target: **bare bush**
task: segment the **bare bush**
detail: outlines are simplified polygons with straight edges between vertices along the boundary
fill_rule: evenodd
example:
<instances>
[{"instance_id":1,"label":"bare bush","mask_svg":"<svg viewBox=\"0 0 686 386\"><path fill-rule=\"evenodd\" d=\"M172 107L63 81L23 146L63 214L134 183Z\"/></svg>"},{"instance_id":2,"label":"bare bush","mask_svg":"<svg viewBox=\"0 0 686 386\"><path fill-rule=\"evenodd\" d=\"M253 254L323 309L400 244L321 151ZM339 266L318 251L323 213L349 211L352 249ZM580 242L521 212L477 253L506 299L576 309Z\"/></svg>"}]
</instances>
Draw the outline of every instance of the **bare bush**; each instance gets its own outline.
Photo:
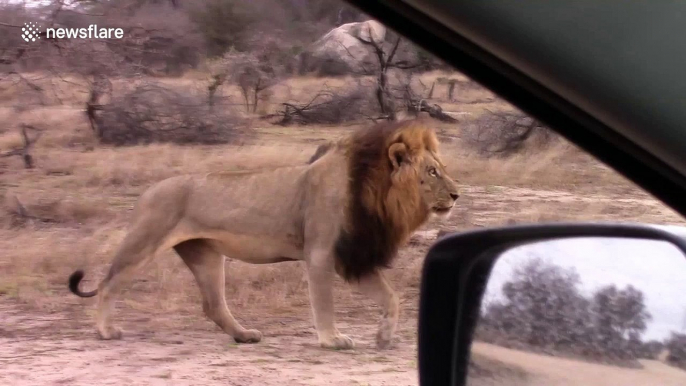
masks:
<instances>
[{"instance_id":1,"label":"bare bush","mask_svg":"<svg viewBox=\"0 0 686 386\"><path fill-rule=\"evenodd\" d=\"M377 78L377 82L375 94L381 114L385 116L390 120L396 120L397 107L389 90L388 70L392 68L407 69L413 66L403 61L397 60L396 56L401 46L402 39L399 35L393 36L392 41L387 32L386 36L386 40L381 42L375 41L371 29L368 32L369 39L357 37L359 41L370 49L376 55L377 63L369 68L363 68L367 74L374 74Z\"/></svg>"},{"instance_id":2,"label":"bare bush","mask_svg":"<svg viewBox=\"0 0 686 386\"><path fill-rule=\"evenodd\" d=\"M197 1L188 7L191 18L203 35L209 56L214 58L221 57L232 49L242 52L253 52L255 36L267 36L284 40L283 49L293 54L312 41L312 36L318 36L343 22L355 21L360 18L360 13L353 8L337 0L255 0L251 1L237 0L212 0L208 1Z\"/></svg>"},{"instance_id":3,"label":"bare bush","mask_svg":"<svg viewBox=\"0 0 686 386\"><path fill-rule=\"evenodd\" d=\"M666 347L669 353L668 352L667 360L669 363L686 370L686 334L675 333L673 332L669 338L666 343Z\"/></svg>"},{"instance_id":4,"label":"bare bush","mask_svg":"<svg viewBox=\"0 0 686 386\"><path fill-rule=\"evenodd\" d=\"M240 0L212 0L205 2L199 2L190 8L190 14L193 21L200 28L205 40L209 55L213 57L220 57L232 48L244 51L248 49L247 39L250 33L249 28L258 21L257 10L253 2L248 2Z\"/></svg>"},{"instance_id":5,"label":"bare bush","mask_svg":"<svg viewBox=\"0 0 686 386\"><path fill-rule=\"evenodd\" d=\"M349 123L364 120L396 119L396 113L403 109L415 115L424 112L430 116L444 122L456 122L456 120L442 111L440 106L427 103L423 96L427 92L414 82L412 74L402 71L391 75L388 80L389 86L384 94L392 101L385 106L392 106L393 116L384 113L381 109L378 97L379 86L377 80L358 79L357 84L353 87L334 89L326 87L318 92L306 103L286 102L282 103L283 108L280 112L266 117L279 116L281 125L298 124L304 125L313 124L332 124Z\"/></svg>"},{"instance_id":6,"label":"bare bush","mask_svg":"<svg viewBox=\"0 0 686 386\"><path fill-rule=\"evenodd\" d=\"M189 69L196 68L205 54L202 35L187 13L180 9L164 3L142 4L131 17L125 12L118 12L117 16L111 15L107 18L114 24L125 29L125 39L108 42L110 50L124 57L129 64L136 64L141 73L152 75L179 76Z\"/></svg>"},{"instance_id":7,"label":"bare bush","mask_svg":"<svg viewBox=\"0 0 686 386\"><path fill-rule=\"evenodd\" d=\"M466 143L480 154L487 157L507 157L529 149L539 150L561 139L557 134L536 120L518 112L488 112L467 123L463 128Z\"/></svg>"},{"instance_id":8,"label":"bare bush","mask_svg":"<svg viewBox=\"0 0 686 386\"><path fill-rule=\"evenodd\" d=\"M18 66L13 71L48 71L61 74L91 74L95 72L108 75L157 74L178 75L184 70L198 65L204 50L202 37L186 12L165 2L143 2L135 0L119 0L106 2L76 2L72 4L62 1L43 2L33 7L0 5L3 15L22 15L26 17L8 17L2 28L10 32L4 40L12 43L12 51L2 55L8 61L12 60ZM44 30L39 33L40 39L31 44L17 38L25 20L34 20L45 28L49 27L84 28L94 24L100 28L120 28L124 31L121 39L112 38L86 41L75 39L49 39ZM0 39L0 53L4 44Z\"/></svg>"},{"instance_id":9,"label":"bare bush","mask_svg":"<svg viewBox=\"0 0 686 386\"><path fill-rule=\"evenodd\" d=\"M36 229L58 225L77 225L93 221L102 221L110 218L112 214L107 207L102 205L102 202L85 199L76 199L65 197L52 197L40 199L30 198L26 203L15 194L6 194L4 198L4 205L0 205L0 211L3 215L3 219L0 224L8 228L23 228L28 227Z\"/></svg>"},{"instance_id":10,"label":"bare bush","mask_svg":"<svg viewBox=\"0 0 686 386\"><path fill-rule=\"evenodd\" d=\"M35 44L33 47L22 39L20 32L24 22L29 19L29 12L20 4L15 4L1 3L0 8L2 15L0 22L0 74L19 70L14 65L21 61L29 51L35 51Z\"/></svg>"},{"instance_id":11,"label":"bare bush","mask_svg":"<svg viewBox=\"0 0 686 386\"><path fill-rule=\"evenodd\" d=\"M358 22L368 18L358 9L339 0L291 0L284 2L290 13L295 21L304 22L310 22L317 21L328 26L339 26L342 24L353 22Z\"/></svg>"},{"instance_id":12,"label":"bare bush","mask_svg":"<svg viewBox=\"0 0 686 386\"><path fill-rule=\"evenodd\" d=\"M230 110L229 105L210 112L203 98L195 95L177 92L154 84L142 84L122 96L113 98L112 102L103 106L95 119L98 137L102 143L117 145L129 145L159 142L212 144L227 143L237 139L239 135L245 134L245 122Z\"/></svg>"},{"instance_id":13,"label":"bare bush","mask_svg":"<svg viewBox=\"0 0 686 386\"><path fill-rule=\"evenodd\" d=\"M288 103L283 103L283 109L277 115L281 117L278 123L282 125L298 124L302 125L315 124L337 124L362 120L372 118L378 113L373 99L372 86L359 83L355 88L345 90L325 89L318 92L311 100L304 104Z\"/></svg>"},{"instance_id":14,"label":"bare bush","mask_svg":"<svg viewBox=\"0 0 686 386\"><path fill-rule=\"evenodd\" d=\"M211 107L215 102L215 95L219 88L226 83L236 84L241 93L246 112L253 113L257 111L258 105L267 90L280 82L286 75L288 61L284 60L278 47L278 43L272 40L261 41L261 50L249 53L239 52L233 49L226 53L220 60L213 64L211 81L208 86L208 102Z\"/></svg>"},{"instance_id":15,"label":"bare bush","mask_svg":"<svg viewBox=\"0 0 686 386\"><path fill-rule=\"evenodd\" d=\"M456 122L456 120L443 112L442 108L436 104L431 105L412 87L412 78L415 73L421 71L421 67L426 67L426 56L422 56L422 51L402 38L399 34L389 30L384 36L383 41L374 40L371 28L367 32L368 38L356 37L372 54L376 61L369 63L361 63L361 69L360 74L367 75L374 75L376 79L376 89L374 93L381 116L392 121L397 119L397 114L404 109L411 113L425 112L435 118L445 122Z\"/></svg>"}]
</instances>

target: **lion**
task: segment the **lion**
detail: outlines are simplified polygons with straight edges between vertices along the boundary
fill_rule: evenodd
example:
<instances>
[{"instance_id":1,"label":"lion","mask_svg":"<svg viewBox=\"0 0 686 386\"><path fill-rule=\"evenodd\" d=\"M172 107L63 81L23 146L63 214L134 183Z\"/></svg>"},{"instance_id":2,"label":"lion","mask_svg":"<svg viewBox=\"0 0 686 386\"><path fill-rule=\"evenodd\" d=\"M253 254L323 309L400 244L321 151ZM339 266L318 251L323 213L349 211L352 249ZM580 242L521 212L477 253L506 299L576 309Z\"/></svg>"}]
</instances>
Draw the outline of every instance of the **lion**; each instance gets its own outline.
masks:
<instances>
[{"instance_id":1,"label":"lion","mask_svg":"<svg viewBox=\"0 0 686 386\"><path fill-rule=\"evenodd\" d=\"M305 261L311 308L319 346L330 349L354 349L354 341L337 330L334 319L333 278L337 273L347 282L355 285L383 309L383 316L376 335L376 346L382 349L390 346L398 322L399 299L381 270L389 267L398 250L409 238L412 233L432 216L448 217L459 196L457 183L448 174L438 152L439 143L434 131L423 119L381 123L321 146L317 152L306 164L256 172L218 172L200 175L181 175L162 180L149 188L138 198L128 231L115 254L108 273L94 291L82 292L78 286L84 275L82 270L75 271L69 278L70 291L83 298L98 295L96 325L100 339L120 339L123 331L110 323L115 293L126 279L164 250L172 247L192 272L200 289L204 313L238 343L261 342L262 332L244 328L232 315L225 301L225 256L255 264L266 264L289 261Z\"/></svg>"}]
</instances>

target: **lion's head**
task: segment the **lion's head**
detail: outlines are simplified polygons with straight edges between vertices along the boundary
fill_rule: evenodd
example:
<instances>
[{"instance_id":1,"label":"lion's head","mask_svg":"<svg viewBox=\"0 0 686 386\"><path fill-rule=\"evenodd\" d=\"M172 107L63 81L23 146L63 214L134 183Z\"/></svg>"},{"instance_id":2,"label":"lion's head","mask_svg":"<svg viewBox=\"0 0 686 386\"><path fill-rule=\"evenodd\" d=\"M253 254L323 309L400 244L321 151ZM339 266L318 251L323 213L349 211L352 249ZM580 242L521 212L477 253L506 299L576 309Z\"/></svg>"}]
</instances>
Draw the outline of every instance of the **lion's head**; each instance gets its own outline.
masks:
<instances>
[{"instance_id":1,"label":"lion's head","mask_svg":"<svg viewBox=\"0 0 686 386\"><path fill-rule=\"evenodd\" d=\"M354 133L342 146L346 152L349 170L349 189L347 221L335 246L335 251L341 273L346 279L357 279L381 267L388 266L402 243L433 214L448 216L459 194L457 184L448 174L438 152L438 140L434 132L423 119L402 122L384 123Z\"/></svg>"},{"instance_id":2,"label":"lion's head","mask_svg":"<svg viewBox=\"0 0 686 386\"><path fill-rule=\"evenodd\" d=\"M404 193L407 199L417 200L410 193L416 191L422 206L431 214L447 217L450 213L459 195L458 185L449 175L446 170L446 166L442 161L438 153L438 142L433 131L425 126L416 124L399 131L391 140L391 144L388 148L388 156L392 166L391 175L392 184L389 193L389 198L395 194L390 194L394 190ZM421 213L420 207L415 207L416 213Z\"/></svg>"}]
</instances>

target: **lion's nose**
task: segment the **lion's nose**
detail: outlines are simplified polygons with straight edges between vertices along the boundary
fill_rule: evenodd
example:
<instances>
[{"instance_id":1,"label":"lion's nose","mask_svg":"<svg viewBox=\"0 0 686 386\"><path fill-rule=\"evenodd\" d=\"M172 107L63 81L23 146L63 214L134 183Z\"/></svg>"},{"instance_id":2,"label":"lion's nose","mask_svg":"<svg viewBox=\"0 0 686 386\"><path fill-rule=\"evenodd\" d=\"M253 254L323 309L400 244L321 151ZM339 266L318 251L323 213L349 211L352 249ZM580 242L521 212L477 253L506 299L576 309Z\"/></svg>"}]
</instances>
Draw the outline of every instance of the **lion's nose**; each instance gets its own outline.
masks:
<instances>
[{"instance_id":1,"label":"lion's nose","mask_svg":"<svg viewBox=\"0 0 686 386\"><path fill-rule=\"evenodd\" d=\"M460 196L456 193L450 193L450 196L453 200L457 200L459 197Z\"/></svg>"}]
</instances>

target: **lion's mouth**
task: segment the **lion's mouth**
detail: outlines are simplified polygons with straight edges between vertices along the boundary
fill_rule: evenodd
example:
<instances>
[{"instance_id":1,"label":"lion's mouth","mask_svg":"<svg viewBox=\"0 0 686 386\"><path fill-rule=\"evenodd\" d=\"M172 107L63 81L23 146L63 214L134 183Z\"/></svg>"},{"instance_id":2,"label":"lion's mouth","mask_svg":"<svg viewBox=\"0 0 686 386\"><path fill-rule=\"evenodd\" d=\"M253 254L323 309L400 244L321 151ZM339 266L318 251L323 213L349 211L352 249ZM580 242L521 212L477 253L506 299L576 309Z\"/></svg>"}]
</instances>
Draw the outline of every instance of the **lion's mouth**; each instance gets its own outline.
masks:
<instances>
[{"instance_id":1,"label":"lion's mouth","mask_svg":"<svg viewBox=\"0 0 686 386\"><path fill-rule=\"evenodd\" d=\"M452 208L452 206L448 206L450 207L433 207L433 210L435 213L442 214L448 213Z\"/></svg>"}]
</instances>

